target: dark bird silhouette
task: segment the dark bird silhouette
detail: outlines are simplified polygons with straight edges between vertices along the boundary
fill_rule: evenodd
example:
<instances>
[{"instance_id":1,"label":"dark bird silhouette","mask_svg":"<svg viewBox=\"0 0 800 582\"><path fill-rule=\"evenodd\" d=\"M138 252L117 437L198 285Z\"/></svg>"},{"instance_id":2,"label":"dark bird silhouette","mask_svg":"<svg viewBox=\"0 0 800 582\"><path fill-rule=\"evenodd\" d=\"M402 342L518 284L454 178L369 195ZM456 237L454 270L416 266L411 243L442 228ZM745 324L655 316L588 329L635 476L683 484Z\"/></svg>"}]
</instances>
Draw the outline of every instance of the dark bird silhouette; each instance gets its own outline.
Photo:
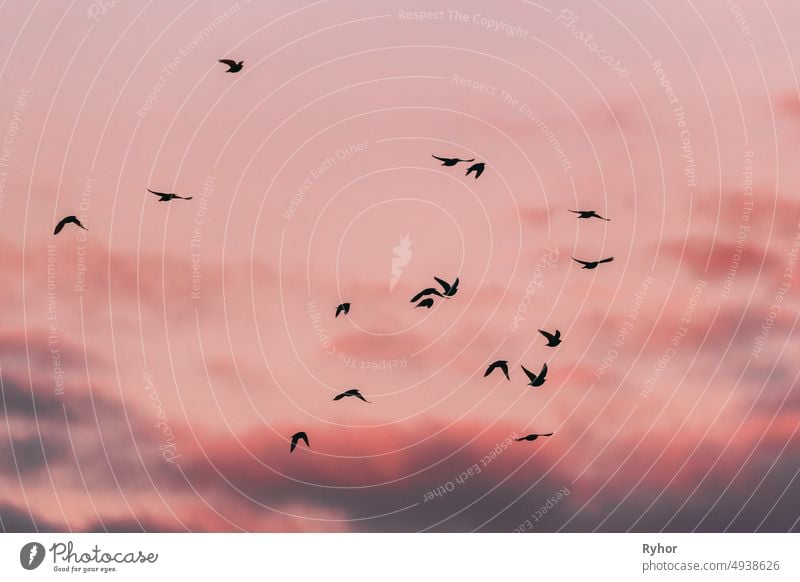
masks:
<instances>
[{"instance_id":1,"label":"dark bird silhouette","mask_svg":"<svg viewBox=\"0 0 800 582\"><path fill-rule=\"evenodd\" d=\"M435 295L441 297L443 296L441 292L434 288L426 288L415 295L409 302L415 302L424 296L429 295Z\"/></svg>"},{"instance_id":2,"label":"dark bird silhouette","mask_svg":"<svg viewBox=\"0 0 800 582\"><path fill-rule=\"evenodd\" d=\"M548 437L553 435L555 433L549 433L545 434L530 434L520 438L514 440L518 442L523 441L534 441L539 437Z\"/></svg>"},{"instance_id":3,"label":"dark bird silhouette","mask_svg":"<svg viewBox=\"0 0 800 582\"><path fill-rule=\"evenodd\" d=\"M498 360L489 365L484 375L485 378L490 375L494 370L499 368L504 374L506 378L510 380L508 366L508 362L505 360Z\"/></svg>"},{"instance_id":4,"label":"dark bird silhouette","mask_svg":"<svg viewBox=\"0 0 800 582\"><path fill-rule=\"evenodd\" d=\"M582 269L595 269L599 264L606 263L613 261L615 257L611 257L597 261L585 261L577 259L572 257L574 261L575 261L583 265Z\"/></svg>"},{"instance_id":5,"label":"dark bird silhouette","mask_svg":"<svg viewBox=\"0 0 800 582\"><path fill-rule=\"evenodd\" d=\"M61 231L67 224L72 223L85 230L89 230L85 227L84 227L77 217L73 215L65 217L58 222L54 230L53 234L56 235L60 233Z\"/></svg>"},{"instance_id":6,"label":"dark bird silhouette","mask_svg":"<svg viewBox=\"0 0 800 582\"><path fill-rule=\"evenodd\" d=\"M452 285L444 280L440 278L435 276L434 278L442 287L444 293L442 294L446 297L451 297L455 295L458 289L459 280L460 279L456 278Z\"/></svg>"},{"instance_id":7,"label":"dark bird silhouette","mask_svg":"<svg viewBox=\"0 0 800 582\"><path fill-rule=\"evenodd\" d=\"M365 402L369 403L369 401L365 399L358 389L350 389L334 397L333 400L336 401L340 400L346 397L355 397Z\"/></svg>"},{"instance_id":8,"label":"dark bird silhouette","mask_svg":"<svg viewBox=\"0 0 800 582\"><path fill-rule=\"evenodd\" d=\"M416 306L417 308L421 307L425 307L429 309L433 306L434 302L435 301L431 298L427 298L419 302Z\"/></svg>"},{"instance_id":9,"label":"dark bird silhouette","mask_svg":"<svg viewBox=\"0 0 800 582\"><path fill-rule=\"evenodd\" d=\"M569 210L570 212L578 214L577 218L582 219L594 218L598 218L603 220L610 221L610 219L605 218L601 216L594 211L593 210L589 211L577 210Z\"/></svg>"},{"instance_id":10,"label":"dark bird silhouette","mask_svg":"<svg viewBox=\"0 0 800 582\"><path fill-rule=\"evenodd\" d=\"M538 375L533 374L523 366L520 367L530 380L529 385L533 387L537 387L544 384L548 368L546 362Z\"/></svg>"},{"instance_id":11,"label":"dark bird silhouette","mask_svg":"<svg viewBox=\"0 0 800 582\"><path fill-rule=\"evenodd\" d=\"M466 176L469 176L471 172L475 171L475 179L479 178L483 172L485 168L485 163L476 163L471 166L467 169Z\"/></svg>"},{"instance_id":12,"label":"dark bird silhouette","mask_svg":"<svg viewBox=\"0 0 800 582\"><path fill-rule=\"evenodd\" d=\"M343 312L346 316L349 312L351 303L350 305L349 301L348 303L343 303L339 305L336 309L335 317L338 318L338 316Z\"/></svg>"},{"instance_id":13,"label":"dark bird silhouette","mask_svg":"<svg viewBox=\"0 0 800 582\"><path fill-rule=\"evenodd\" d=\"M554 347L558 346L561 342L561 332L557 329L554 334L548 332L543 330L538 330L540 334L542 334L548 341L547 347Z\"/></svg>"},{"instance_id":14,"label":"dark bird silhouette","mask_svg":"<svg viewBox=\"0 0 800 582\"><path fill-rule=\"evenodd\" d=\"M177 195L173 193L165 193L153 191L147 188L148 192L160 197L158 201L169 201L175 199L190 200L194 197L184 197Z\"/></svg>"},{"instance_id":15,"label":"dark bird silhouette","mask_svg":"<svg viewBox=\"0 0 800 582\"><path fill-rule=\"evenodd\" d=\"M243 66L243 61L239 61L237 62L233 60L227 59L222 59L217 61L228 66L230 68L225 72L230 73L236 73L242 70Z\"/></svg>"},{"instance_id":16,"label":"dark bird silhouette","mask_svg":"<svg viewBox=\"0 0 800 582\"><path fill-rule=\"evenodd\" d=\"M306 446L310 448L308 437L305 432L301 431L294 434L291 438L290 453L294 451L299 441L302 440L305 442Z\"/></svg>"},{"instance_id":17,"label":"dark bird silhouette","mask_svg":"<svg viewBox=\"0 0 800 582\"><path fill-rule=\"evenodd\" d=\"M467 160L456 158L447 158L441 157L434 155L431 156L442 162L441 166L453 166L461 162L473 162L475 158Z\"/></svg>"}]
</instances>

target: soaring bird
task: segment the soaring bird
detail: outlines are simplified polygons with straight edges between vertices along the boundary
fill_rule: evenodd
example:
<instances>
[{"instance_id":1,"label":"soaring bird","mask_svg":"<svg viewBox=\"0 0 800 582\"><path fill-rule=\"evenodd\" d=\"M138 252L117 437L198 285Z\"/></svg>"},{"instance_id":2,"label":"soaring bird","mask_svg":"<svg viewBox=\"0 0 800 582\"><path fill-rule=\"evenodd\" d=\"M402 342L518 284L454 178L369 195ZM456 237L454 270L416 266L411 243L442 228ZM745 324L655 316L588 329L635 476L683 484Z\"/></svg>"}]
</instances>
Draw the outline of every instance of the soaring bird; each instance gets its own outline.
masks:
<instances>
[{"instance_id":1,"label":"soaring bird","mask_svg":"<svg viewBox=\"0 0 800 582\"><path fill-rule=\"evenodd\" d=\"M369 401L365 399L358 389L350 389L334 397L333 400L336 401L340 400L346 397L355 397L365 402L369 403Z\"/></svg>"},{"instance_id":2,"label":"soaring bird","mask_svg":"<svg viewBox=\"0 0 800 582\"><path fill-rule=\"evenodd\" d=\"M417 308L422 307L428 308L429 309L433 306L434 302L435 301L431 298L427 298L419 302L416 306Z\"/></svg>"},{"instance_id":3,"label":"soaring bird","mask_svg":"<svg viewBox=\"0 0 800 582\"><path fill-rule=\"evenodd\" d=\"M533 374L523 366L521 366L522 369L527 376L530 381L529 385L533 387L537 387L544 384L548 368L546 362L538 375Z\"/></svg>"},{"instance_id":4,"label":"soaring bird","mask_svg":"<svg viewBox=\"0 0 800 582\"><path fill-rule=\"evenodd\" d=\"M243 61L239 61L237 62L233 60L227 59L222 59L217 61L228 66L230 68L225 72L232 73L236 73L242 70L243 66Z\"/></svg>"},{"instance_id":5,"label":"soaring bird","mask_svg":"<svg viewBox=\"0 0 800 582\"><path fill-rule=\"evenodd\" d=\"M338 318L338 316L343 312L346 316L349 312L351 303L347 302L348 303L343 303L339 305L336 309L335 317Z\"/></svg>"},{"instance_id":6,"label":"soaring bird","mask_svg":"<svg viewBox=\"0 0 800 582\"><path fill-rule=\"evenodd\" d=\"M515 441L519 442L520 441L534 441L539 437L548 437L553 435L555 433L549 433L545 434L530 434L520 438L515 439Z\"/></svg>"},{"instance_id":7,"label":"soaring bird","mask_svg":"<svg viewBox=\"0 0 800 582\"><path fill-rule=\"evenodd\" d=\"M299 441L302 440L305 442L306 446L310 448L308 437L306 433L301 431L294 434L291 438L290 453L294 451Z\"/></svg>"},{"instance_id":8,"label":"soaring bird","mask_svg":"<svg viewBox=\"0 0 800 582\"><path fill-rule=\"evenodd\" d=\"M505 360L498 360L489 365L484 375L485 378L490 375L494 370L499 368L504 374L506 378L510 380L508 366L508 362Z\"/></svg>"},{"instance_id":9,"label":"soaring bird","mask_svg":"<svg viewBox=\"0 0 800 582\"><path fill-rule=\"evenodd\" d=\"M601 216L592 210L588 211L582 210L570 210L568 211L580 215L576 218L583 219L594 218L598 218L603 220L610 221L610 219L605 218Z\"/></svg>"},{"instance_id":10,"label":"soaring bird","mask_svg":"<svg viewBox=\"0 0 800 582\"><path fill-rule=\"evenodd\" d=\"M483 172L485 168L485 163L476 163L471 166L467 169L466 176L469 176L471 172L475 171L475 179L479 178Z\"/></svg>"},{"instance_id":11,"label":"soaring bird","mask_svg":"<svg viewBox=\"0 0 800 582\"><path fill-rule=\"evenodd\" d=\"M190 200L194 197L184 197L177 195L173 193L165 193L153 191L147 188L148 192L160 197L158 201L169 201L175 199Z\"/></svg>"},{"instance_id":12,"label":"soaring bird","mask_svg":"<svg viewBox=\"0 0 800 582\"><path fill-rule=\"evenodd\" d=\"M438 277L434 276L434 278L442 287L445 297L451 297L455 295L458 289L459 280L458 278L451 284L444 280Z\"/></svg>"},{"instance_id":13,"label":"soaring bird","mask_svg":"<svg viewBox=\"0 0 800 582\"><path fill-rule=\"evenodd\" d=\"M542 334L548 341L547 347L554 347L558 346L561 342L561 332L557 329L554 334L548 332L543 330L538 330L540 334Z\"/></svg>"},{"instance_id":14,"label":"soaring bird","mask_svg":"<svg viewBox=\"0 0 800 582\"><path fill-rule=\"evenodd\" d=\"M415 302L424 296L429 295L435 295L441 297L443 296L441 292L434 288L426 288L415 295L409 302Z\"/></svg>"},{"instance_id":15,"label":"soaring bird","mask_svg":"<svg viewBox=\"0 0 800 582\"><path fill-rule=\"evenodd\" d=\"M442 162L441 166L453 166L461 162L473 162L475 158L467 160L456 158L447 158L441 157L434 155L431 156Z\"/></svg>"},{"instance_id":16,"label":"soaring bird","mask_svg":"<svg viewBox=\"0 0 800 582\"><path fill-rule=\"evenodd\" d=\"M585 261L577 259L572 257L574 261L575 261L583 265L582 269L595 269L599 264L606 263L613 261L615 257L611 257L604 259L596 261Z\"/></svg>"},{"instance_id":17,"label":"soaring bird","mask_svg":"<svg viewBox=\"0 0 800 582\"><path fill-rule=\"evenodd\" d=\"M83 226L79 219L75 215L71 215L65 217L58 222L54 230L53 234L56 235L60 233L61 231L67 224L72 223L85 230L89 230Z\"/></svg>"}]
</instances>

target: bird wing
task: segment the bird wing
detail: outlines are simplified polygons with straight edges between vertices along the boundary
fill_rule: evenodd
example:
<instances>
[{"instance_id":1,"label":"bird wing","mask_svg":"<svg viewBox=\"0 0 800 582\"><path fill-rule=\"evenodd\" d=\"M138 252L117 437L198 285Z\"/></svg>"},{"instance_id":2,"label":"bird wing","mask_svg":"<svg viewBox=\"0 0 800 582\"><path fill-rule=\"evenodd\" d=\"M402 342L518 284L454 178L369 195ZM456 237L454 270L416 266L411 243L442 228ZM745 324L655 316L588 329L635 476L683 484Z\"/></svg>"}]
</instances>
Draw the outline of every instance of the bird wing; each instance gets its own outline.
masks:
<instances>
[{"instance_id":1,"label":"bird wing","mask_svg":"<svg viewBox=\"0 0 800 582\"><path fill-rule=\"evenodd\" d=\"M554 335L554 339L559 340L560 340L561 336L561 334L560 330L556 330Z\"/></svg>"},{"instance_id":2,"label":"bird wing","mask_svg":"<svg viewBox=\"0 0 800 582\"><path fill-rule=\"evenodd\" d=\"M339 304L341 305L337 306L335 317L339 317L337 316L345 309L343 304Z\"/></svg>"},{"instance_id":3,"label":"bird wing","mask_svg":"<svg viewBox=\"0 0 800 582\"><path fill-rule=\"evenodd\" d=\"M434 277L434 278L442 287L445 293L449 292L451 288L451 285L442 279L435 276Z\"/></svg>"},{"instance_id":4,"label":"bird wing","mask_svg":"<svg viewBox=\"0 0 800 582\"><path fill-rule=\"evenodd\" d=\"M614 257L610 257L605 259L597 261L598 265L599 263L603 263L612 262L614 259Z\"/></svg>"},{"instance_id":5,"label":"bird wing","mask_svg":"<svg viewBox=\"0 0 800 582\"><path fill-rule=\"evenodd\" d=\"M456 278L449 291L449 295L454 295L457 291L458 286L459 282L459 278Z\"/></svg>"},{"instance_id":6,"label":"bird wing","mask_svg":"<svg viewBox=\"0 0 800 582\"><path fill-rule=\"evenodd\" d=\"M589 265L590 263L590 262L577 259L574 257L572 257L573 260L581 264L585 265Z\"/></svg>"},{"instance_id":7,"label":"bird wing","mask_svg":"<svg viewBox=\"0 0 800 582\"><path fill-rule=\"evenodd\" d=\"M305 442L306 446L310 446L307 434L304 431L302 434L301 432L300 439L301 439Z\"/></svg>"},{"instance_id":8,"label":"bird wing","mask_svg":"<svg viewBox=\"0 0 800 582\"><path fill-rule=\"evenodd\" d=\"M429 307L433 305L433 300L429 298L419 302L416 307Z\"/></svg>"},{"instance_id":9,"label":"bird wing","mask_svg":"<svg viewBox=\"0 0 800 582\"><path fill-rule=\"evenodd\" d=\"M444 162L449 161L449 158L445 158L434 155L431 156L438 160Z\"/></svg>"},{"instance_id":10,"label":"bird wing","mask_svg":"<svg viewBox=\"0 0 800 582\"><path fill-rule=\"evenodd\" d=\"M539 375L540 380L541 378L543 381L548 371L548 367L546 363L544 363L542 369Z\"/></svg>"},{"instance_id":11,"label":"bird wing","mask_svg":"<svg viewBox=\"0 0 800 582\"><path fill-rule=\"evenodd\" d=\"M580 214L583 212L579 210L574 210L568 209L568 211L573 213Z\"/></svg>"},{"instance_id":12,"label":"bird wing","mask_svg":"<svg viewBox=\"0 0 800 582\"><path fill-rule=\"evenodd\" d=\"M148 192L161 197L165 197L172 196L172 194L153 191L151 189L147 188Z\"/></svg>"},{"instance_id":13,"label":"bird wing","mask_svg":"<svg viewBox=\"0 0 800 582\"><path fill-rule=\"evenodd\" d=\"M332 399L335 401L337 401L345 397L346 395L346 393L342 393L337 395Z\"/></svg>"},{"instance_id":14,"label":"bird wing","mask_svg":"<svg viewBox=\"0 0 800 582\"><path fill-rule=\"evenodd\" d=\"M479 165L476 170L476 179L480 177L482 174L485 168L485 166L483 165Z\"/></svg>"},{"instance_id":15,"label":"bird wing","mask_svg":"<svg viewBox=\"0 0 800 582\"><path fill-rule=\"evenodd\" d=\"M489 365L484 375L484 377L486 377L490 374L498 367L502 365L500 361L496 361Z\"/></svg>"},{"instance_id":16,"label":"bird wing","mask_svg":"<svg viewBox=\"0 0 800 582\"><path fill-rule=\"evenodd\" d=\"M536 375L532 373L523 366L520 367L532 383L534 381L538 378L537 377Z\"/></svg>"},{"instance_id":17,"label":"bird wing","mask_svg":"<svg viewBox=\"0 0 800 582\"><path fill-rule=\"evenodd\" d=\"M64 227L68 221L67 219L62 219L62 220L58 222L54 230L54 235L57 235Z\"/></svg>"},{"instance_id":18,"label":"bird wing","mask_svg":"<svg viewBox=\"0 0 800 582\"><path fill-rule=\"evenodd\" d=\"M547 437L552 436L554 433L550 432L552 433L541 434L538 436Z\"/></svg>"},{"instance_id":19,"label":"bird wing","mask_svg":"<svg viewBox=\"0 0 800 582\"><path fill-rule=\"evenodd\" d=\"M542 330L538 330L540 334L541 334L549 341L553 339L554 337L553 335L546 331Z\"/></svg>"},{"instance_id":20,"label":"bird wing","mask_svg":"<svg viewBox=\"0 0 800 582\"><path fill-rule=\"evenodd\" d=\"M356 397L367 403L369 403L369 401L365 399L365 398L361 393L356 390L354 394Z\"/></svg>"},{"instance_id":21,"label":"bird wing","mask_svg":"<svg viewBox=\"0 0 800 582\"><path fill-rule=\"evenodd\" d=\"M235 61L228 59L220 59L218 62L228 65L230 67L236 66L238 63Z\"/></svg>"},{"instance_id":22,"label":"bird wing","mask_svg":"<svg viewBox=\"0 0 800 582\"><path fill-rule=\"evenodd\" d=\"M409 301L413 303L415 302L425 295L434 294L441 296L441 295L436 289L432 288L426 288L414 296L414 297Z\"/></svg>"},{"instance_id":23,"label":"bird wing","mask_svg":"<svg viewBox=\"0 0 800 582\"><path fill-rule=\"evenodd\" d=\"M290 454L296 447L297 443L299 439L298 435L293 435L291 440L290 449Z\"/></svg>"}]
</instances>

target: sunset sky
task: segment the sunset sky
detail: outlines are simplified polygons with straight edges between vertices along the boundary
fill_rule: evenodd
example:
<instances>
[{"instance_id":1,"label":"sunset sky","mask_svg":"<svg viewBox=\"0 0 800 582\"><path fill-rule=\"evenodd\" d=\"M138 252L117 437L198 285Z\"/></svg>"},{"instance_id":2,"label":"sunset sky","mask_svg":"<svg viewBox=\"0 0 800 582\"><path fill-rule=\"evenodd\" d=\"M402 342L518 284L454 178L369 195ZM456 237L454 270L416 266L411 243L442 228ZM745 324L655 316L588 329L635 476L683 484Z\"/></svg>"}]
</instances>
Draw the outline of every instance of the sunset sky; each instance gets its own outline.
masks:
<instances>
[{"instance_id":1,"label":"sunset sky","mask_svg":"<svg viewBox=\"0 0 800 582\"><path fill-rule=\"evenodd\" d=\"M800 4L751 0L628 2L621 0L409 2L148 1L48 1L0 6L0 243L3 255L0 290L0 531L299 531L371 532L800 531L800 334L795 333L800 295L800 86L798 76ZM460 280L458 293L424 310L408 301L437 277ZM431 154L486 162L482 177L464 176L469 163L444 168ZM520 366L537 371L548 363L547 383L531 389ZM497 359L509 360L511 379L483 373ZM77 215L88 231L69 225L56 237L53 226L66 215ZM563 344L550 349L537 329L562 330ZM587 271L571 260L612 257L615 261ZM306 431L311 445L288 453L291 434ZM371 403L332 397L356 386ZM611 221L577 218L569 209L594 210ZM160 202L146 188L193 198ZM241 73L227 74L222 58L245 61ZM529 433L551 433L533 442L512 440ZM351 302L350 315L333 317L341 302Z\"/></svg>"}]
</instances>

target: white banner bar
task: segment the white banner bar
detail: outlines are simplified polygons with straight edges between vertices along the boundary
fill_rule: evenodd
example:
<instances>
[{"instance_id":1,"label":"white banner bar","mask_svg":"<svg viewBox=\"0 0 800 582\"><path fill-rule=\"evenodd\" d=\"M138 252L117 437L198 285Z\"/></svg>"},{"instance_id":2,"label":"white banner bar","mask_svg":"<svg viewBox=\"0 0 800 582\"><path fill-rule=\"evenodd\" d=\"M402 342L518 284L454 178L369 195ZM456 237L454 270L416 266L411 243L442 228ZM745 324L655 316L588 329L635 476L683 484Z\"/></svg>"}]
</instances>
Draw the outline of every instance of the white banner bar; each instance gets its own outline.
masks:
<instances>
[{"instance_id":1,"label":"white banner bar","mask_svg":"<svg viewBox=\"0 0 800 582\"><path fill-rule=\"evenodd\" d=\"M202 580L315 580L356 582L360 581L497 580L608 580L686 580L727 582L732 580L799 581L798 557L800 538L797 534L331 534L5 534L0 537L0 580L166 580L176 576L202 576Z\"/></svg>"}]
</instances>

